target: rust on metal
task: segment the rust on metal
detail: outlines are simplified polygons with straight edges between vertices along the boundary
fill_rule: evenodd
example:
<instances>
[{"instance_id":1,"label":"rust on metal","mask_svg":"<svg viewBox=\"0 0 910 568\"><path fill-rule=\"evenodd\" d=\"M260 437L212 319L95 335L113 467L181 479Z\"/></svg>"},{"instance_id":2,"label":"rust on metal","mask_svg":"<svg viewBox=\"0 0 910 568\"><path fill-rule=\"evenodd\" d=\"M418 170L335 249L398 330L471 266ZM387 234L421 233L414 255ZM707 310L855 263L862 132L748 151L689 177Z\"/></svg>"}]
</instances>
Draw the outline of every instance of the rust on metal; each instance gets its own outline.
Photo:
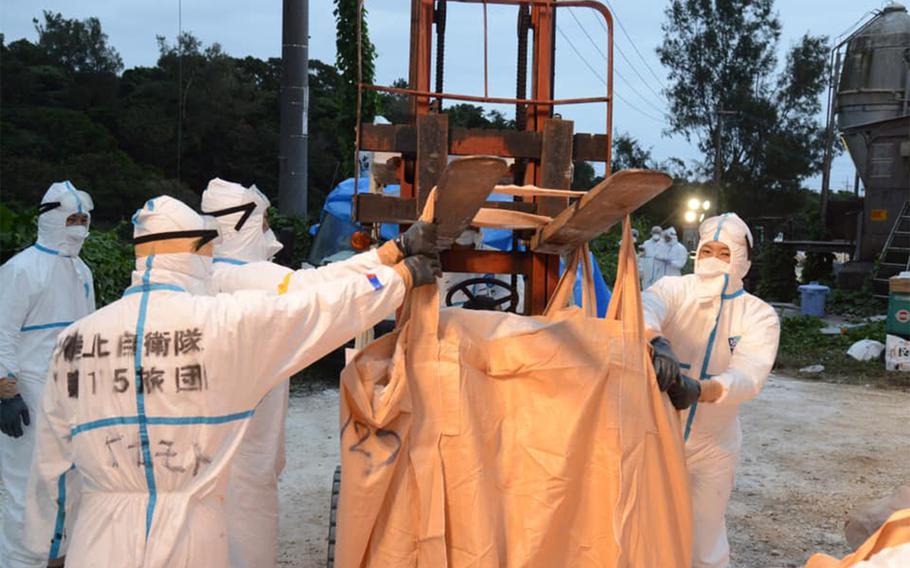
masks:
<instances>
[{"instance_id":1,"label":"rust on metal","mask_svg":"<svg viewBox=\"0 0 910 568\"><path fill-rule=\"evenodd\" d=\"M386 223L409 224L416 222L417 216L416 198L402 198L376 193L359 193L353 197L354 216L362 223Z\"/></svg>"},{"instance_id":2,"label":"rust on metal","mask_svg":"<svg viewBox=\"0 0 910 568\"><path fill-rule=\"evenodd\" d=\"M416 189L417 205L418 211L422 211L430 192L439 180L448 164L448 115L431 113L417 116L417 168Z\"/></svg>"},{"instance_id":3,"label":"rust on metal","mask_svg":"<svg viewBox=\"0 0 910 568\"><path fill-rule=\"evenodd\" d=\"M543 125L543 139L542 143L538 186L562 189L569 189L572 181L572 144L573 122L557 119L545 119ZM537 196L533 199L539 204L538 211L542 214L554 217L564 210L568 205L568 199L564 197Z\"/></svg>"},{"instance_id":4,"label":"rust on metal","mask_svg":"<svg viewBox=\"0 0 910 568\"><path fill-rule=\"evenodd\" d=\"M482 251L453 249L441 253L441 261L451 272L505 274L530 274L532 269L532 260L535 255L529 252Z\"/></svg>"},{"instance_id":5,"label":"rust on metal","mask_svg":"<svg viewBox=\"0 0 910 568\"><path fill-rule=\"evenodd\" d=\"M611 101L608 96L587 97L559 99L546 98L542 99L525 99L502 97L493 97L440 92L424 90L365 84L360 84L362 89L393 94L402 94L423 97L489 103L516 104L517 103L542 106L587 104L596 103L605 103Z\"/></svg>"},{"instance_id":6,"label":"rust on metal","mask_svg":"<svg viewBox=\"0 0 910 568\"><path fill-rule=\"evenodd\" d=\"M490 155L537 160L541 158L542 133L531 131L461 128L463 127L449 128L449 154L465 156L470 155ZM415 125L363 124L361 128L362 151L395 152L405 154L414 154L417 150L417 133ZM591 134L577 133L572 136L572 161L603 161L609 137L601 134Z\"/></svg>"}]
</instances>

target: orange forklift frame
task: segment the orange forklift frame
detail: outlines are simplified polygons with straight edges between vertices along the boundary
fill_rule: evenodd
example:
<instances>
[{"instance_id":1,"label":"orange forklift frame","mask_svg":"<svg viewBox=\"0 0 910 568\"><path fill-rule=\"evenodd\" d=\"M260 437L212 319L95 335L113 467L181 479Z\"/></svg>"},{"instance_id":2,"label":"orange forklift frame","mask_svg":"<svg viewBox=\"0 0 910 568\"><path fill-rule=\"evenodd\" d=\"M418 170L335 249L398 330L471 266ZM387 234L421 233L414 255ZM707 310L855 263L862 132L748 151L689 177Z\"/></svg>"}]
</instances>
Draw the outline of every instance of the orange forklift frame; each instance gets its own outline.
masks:
<instances>
[{"instance_id":1,"label":"orange forklift frame","mask_svg":"<svg viewBox=\"0 0 910 568\"><path fill-rule=\"evenodd\" d=\"M411 0L409 89L363 84L361 19L357 18L358 66L358 86L356 152L369 151L401 154L394 165L401 188L400 198L358 191L358 180L355 176L354 219L361 223L413 223L452 155L487 155L515 159L512 173L516 184L568 190L572 181L573 161L602 161L609 173L611 163L613 74L613 18L604 4L591 0ZM554 99L556 9L566 7L590 8L603 17L606 30L606 95L586 98ZM430 90L433 30L436 25L438 47L444 47L445 5L448 1L483 5L484 15L484 96L476 96L442 92L442 74L438 68L436 90ZM526 250L518 251L451 250L442 254L443 270L453 272L525 275L525 314L542 314L559 279L559 256ZM486 5L505 5L518 7L519 29L519 97L509 98L488 96ZM449 128L447 115L439 111L443 99L488 103L516 104L516 130ZM363 90L409 95L410 123L394 125L365 124L361 122L361 102ZM554 116L554 105L601 103L606 105L605 134L574 134L572 122ZM569 206L566 198L541 197L513 203L487 203L492 206L554 216ZM527 61L520 36L533 31L531 99L522 84L522 63ZM516 239L527 240L531 235L515 232ZM358 0L358 11L362 14L363 0ZM525 114L519 124L518 115L521 108ZM437 58L437 68L443 65L441 56Z\"/></svg>"}]
</instances>

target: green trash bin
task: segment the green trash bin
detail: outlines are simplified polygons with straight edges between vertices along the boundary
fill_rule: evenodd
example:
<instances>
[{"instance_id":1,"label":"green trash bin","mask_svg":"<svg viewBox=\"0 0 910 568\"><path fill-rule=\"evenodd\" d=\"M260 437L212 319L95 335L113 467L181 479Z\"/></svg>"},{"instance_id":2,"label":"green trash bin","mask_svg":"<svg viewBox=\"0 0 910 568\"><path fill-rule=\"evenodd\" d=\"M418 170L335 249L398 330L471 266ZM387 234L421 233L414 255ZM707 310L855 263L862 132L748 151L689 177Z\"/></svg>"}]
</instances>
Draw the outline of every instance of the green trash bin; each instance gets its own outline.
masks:
<instances>
[{"instance_id":1,"label":"green trash bin","mask_svg":"<svg viewBox=\"0 0 910 568\"><path fill-rule=\"evenodd\" d=\"M889 292L888 311L886 325L886 330L888 334L895 335L906 339L910 339L910 275L906 276L902 272L902 275L891 277L889 283Z\"/></svg>"}]
</instances>

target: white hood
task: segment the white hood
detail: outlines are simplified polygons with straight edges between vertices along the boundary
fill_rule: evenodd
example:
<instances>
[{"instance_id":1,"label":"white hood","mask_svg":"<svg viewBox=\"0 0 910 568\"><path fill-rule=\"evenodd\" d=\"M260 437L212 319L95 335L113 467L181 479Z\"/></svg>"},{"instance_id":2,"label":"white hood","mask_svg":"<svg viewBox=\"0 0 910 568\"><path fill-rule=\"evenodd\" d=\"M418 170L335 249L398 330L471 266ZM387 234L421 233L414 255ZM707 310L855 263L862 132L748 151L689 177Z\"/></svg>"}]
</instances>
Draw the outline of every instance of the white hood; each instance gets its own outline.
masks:
<instances>
[{"instance_id":1,"label":"white hood","mask_svg":"<svg viewBox=\"0 0 910 568\"><path fill-rule=\"evenodd\" d=\"M270 261L282 247L271 230L263 232L263 219L266 215L270 203L267 197L254 185L247 188L240 184L216 178L210 181L202 196L202 210L206 214L215 216L222 239L215 249L216 258L247 262Z\"/></svg>"},{"instance_id":2,"label":"white hood","mask_svg":"<svg viewBox=\"0 0 910 568\"><path fill-rule=\"evenodd\" d=\"M700 251L702 246L707 242L718 241L728 246L731 254L731 260L729 264L725 263L722 272L715 274L699 274L700 263L697 257L695 263L695 272L704 283L704 289L705 295L719 295L723 293L727 295L737 292L742 289L742 281L752 265L748 258L748 251L754 242L750 229L742 219L734 213L725 213L721 215L707 219L699 227L700 238L697 251Z\"/></svg>"},{"instance_id":3,"label":"white hood","mask_svg":"<svg viewBox=\"0 0 910 568\"><path fill-rule=\"evenodd\" d=\"M193 294L209 294L211 289L212 257L192 253L182 252L181 253L159 254L136 258L135 270L132 275L132 286L157 284L176 285ZM161 196L149 200L132 217L134 228L134 239L153 237L158 234L164 237L185 232L206 231L217 231L217 223L213 218L201 215L179 200L168 196Z\"/></svg>"},{"instance_id":4,"label":"white hood","mask_svg":"<svg viewBox=\"0 0 910 568\"><path fill-rule=\"evenodd\" d=\"M62 256L73 257L78 256L84 241L88 233L88 227L76 226L66 228L66 221L69 216L76 213L85 213L91 217L90 213L93 209L93 202L89 194L83 191L76 189L70 181L52 183L42 199L40 213L38 219L38 244L43 247Z\"/></svg>"}]
</instances>

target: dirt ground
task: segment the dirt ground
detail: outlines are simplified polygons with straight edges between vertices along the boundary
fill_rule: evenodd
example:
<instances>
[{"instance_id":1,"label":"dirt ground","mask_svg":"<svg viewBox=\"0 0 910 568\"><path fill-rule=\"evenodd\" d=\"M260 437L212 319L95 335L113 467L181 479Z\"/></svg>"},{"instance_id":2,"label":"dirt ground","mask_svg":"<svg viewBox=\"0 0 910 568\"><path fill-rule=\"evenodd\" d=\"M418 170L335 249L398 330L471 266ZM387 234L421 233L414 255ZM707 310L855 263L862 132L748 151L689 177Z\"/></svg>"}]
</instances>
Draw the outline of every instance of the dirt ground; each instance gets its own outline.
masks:
<instances>
[{"instance_id":1,"label":"dirt ground","mask_svg":"<svg viewBox=\"0 0 910 568\"><path fill-rule=\"evenodd\" d=\"M744 452L728 517L734 567L756 568L801 566L812 552L820 551L841 556L848 551L842 532L843 517L857 505L887 494L899 483L910 482L910 438L904 429L910 417L910 394L843 385L802 381L772 376L759 399L743 407ZM337 390L331 389L294 397L291 401L288 431L288 467L282 480L281 561L283 566L324 567L332 471L337 461Z\"/></svg>"},{"instance_id":2,"label":"dirt ground","mask_svg":"<svg viewBox=\"0 0 910 568\"><path fill-rule=\"evenodd\" d=\"M753 568L801 566L811 553L818 551L841 555L848 551L841 531L845 515L856 506L889 493L898 484L910 481L910 438L904 429L910 417L910 394L844 385L802 381L772 376L759 399L743 407L744 453L728 517L734 566ZM288 464L280 485L282 510L279 561L280 566L312 568L325 566L328 517L332 473L338 461L337 434L338 390L330 388L297 388L292 395L288 423ZM6 498L0 485L0 499Z\"/></svg>"},{"instance_id":3,"label":"dirt ground","mask_svg":"<svg viewBox=\"0 0 910 568\"><path fill-rule=\"evenodd\" d=\"M910 418L910 394L855 386L803 381L772 377L758 399L743 407L741 414L744 436L744 451L728 516L734 567L800 566L814 551L842 555L848 552L842 529L846 514L858 506L888 494L899 484L910 482L910 437L905 429Z\"/></svg>"}]
</instances>

